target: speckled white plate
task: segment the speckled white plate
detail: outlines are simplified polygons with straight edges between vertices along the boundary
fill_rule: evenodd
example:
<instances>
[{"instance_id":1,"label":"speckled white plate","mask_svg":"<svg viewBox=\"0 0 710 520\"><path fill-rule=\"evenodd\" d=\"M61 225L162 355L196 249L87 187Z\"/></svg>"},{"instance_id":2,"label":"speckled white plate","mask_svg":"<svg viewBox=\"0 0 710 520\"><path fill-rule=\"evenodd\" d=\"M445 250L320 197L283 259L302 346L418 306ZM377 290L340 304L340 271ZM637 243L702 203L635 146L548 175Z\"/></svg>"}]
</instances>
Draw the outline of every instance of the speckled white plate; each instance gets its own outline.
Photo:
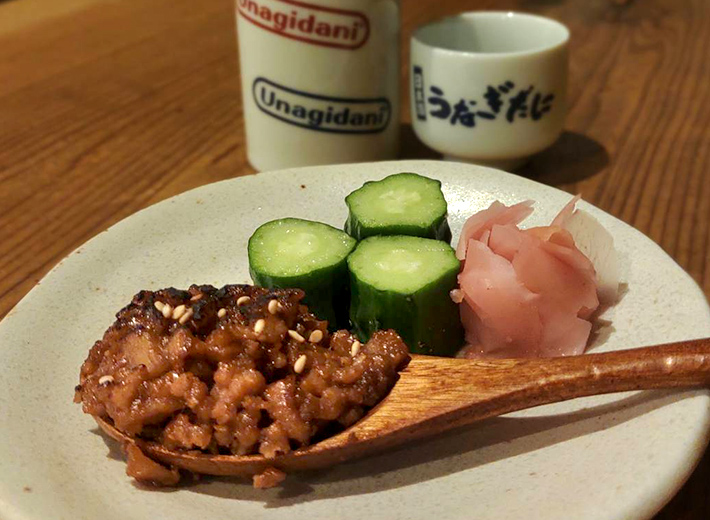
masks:
<instances>
[{"instance_id":1,"label":"speckled white plate","mask_svg":"<svg viewBox=\"0 0 710 520\"><path fill-rule=\"evenodd\" d=\"M625 393L552 405L483 422L475 428L318 473L289 477L284 488L256 491L247 482L214 478L177 490L146 491L131 483L115 444L100 435L93 421L71 402L79 368L91 345L113 321L113 316L138 290L203 283L221 284L249 282L245 244L257 225L277 217L296 216L342 225L347 215L343 197L366 181L401 171L414 171L442 180L455 236L466 216L497 198L507 203L529 198L539 201L530 224L547 222L570 197L561 191L492 169L444 162L422 161L323 167L266 173L202 187L146 209L100 234L63 261L0 323L0 519L226 519L458 519L628 520L649 518L669 500L690 473L707 443L710 412L707 391ZM584 203L613 234L626 263L624 281L628 287L621 302L604 317L613 323L601 331L594 348L601 351L710 335L710 310L698 286L659 247L634 229Z\"/></svg>"}]
</instances>

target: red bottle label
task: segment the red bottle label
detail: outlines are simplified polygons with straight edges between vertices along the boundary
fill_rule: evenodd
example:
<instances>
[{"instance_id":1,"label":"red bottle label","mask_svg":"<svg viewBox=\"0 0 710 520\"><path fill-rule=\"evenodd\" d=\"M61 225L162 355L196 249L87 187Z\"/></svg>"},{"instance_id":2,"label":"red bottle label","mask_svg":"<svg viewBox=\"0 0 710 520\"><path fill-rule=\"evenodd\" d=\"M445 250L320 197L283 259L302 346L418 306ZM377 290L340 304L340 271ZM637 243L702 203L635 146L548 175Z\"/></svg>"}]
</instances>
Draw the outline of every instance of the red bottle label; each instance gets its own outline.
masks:
<instances>
[{"instance_id":1,"label":"red bottle label","mask_svg":"<svg viewBox=\"0 0 710 520\"><path fill-rule=\"evenodd\" d=\"M368 18L362 13L350 10L319 6L296 0L237 0L238 11L244 19L259 27L284 37L315 45L353 50L363 46L369 38L370 26Z\"/></svg>"}]
</instances>

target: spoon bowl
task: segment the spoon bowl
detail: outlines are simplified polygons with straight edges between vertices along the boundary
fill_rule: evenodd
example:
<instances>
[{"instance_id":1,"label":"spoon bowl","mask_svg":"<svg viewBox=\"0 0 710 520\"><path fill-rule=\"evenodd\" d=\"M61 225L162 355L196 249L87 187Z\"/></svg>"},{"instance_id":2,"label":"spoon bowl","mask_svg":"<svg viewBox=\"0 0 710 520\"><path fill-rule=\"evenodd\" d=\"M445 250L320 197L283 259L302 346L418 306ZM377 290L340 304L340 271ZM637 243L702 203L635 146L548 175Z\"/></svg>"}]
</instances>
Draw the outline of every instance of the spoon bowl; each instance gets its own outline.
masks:
<instances>
[{"instance_id":1,"label":"spoon bowl","mask_svg":"<svg viewBox=\"0 0 710 520\"><path fill-rule=\"evenodd\" d=\"M385 450L411 441L428 437L488 418L524 409L580 397L617 392L648 389L701 387L710 385L710 338L604 353L545 359L456 359L415 355L388 396L358 422L341 433L310 446L269 459L259 455L242 456L199 454L167 449L159 444L135 439L124 434L103 418L94 417L104 433L124 444L137 444L150 457L165 464L198 473L214 475L253 476L272 466L287 472L323 468Z\"/></svg>"}]
</instances>

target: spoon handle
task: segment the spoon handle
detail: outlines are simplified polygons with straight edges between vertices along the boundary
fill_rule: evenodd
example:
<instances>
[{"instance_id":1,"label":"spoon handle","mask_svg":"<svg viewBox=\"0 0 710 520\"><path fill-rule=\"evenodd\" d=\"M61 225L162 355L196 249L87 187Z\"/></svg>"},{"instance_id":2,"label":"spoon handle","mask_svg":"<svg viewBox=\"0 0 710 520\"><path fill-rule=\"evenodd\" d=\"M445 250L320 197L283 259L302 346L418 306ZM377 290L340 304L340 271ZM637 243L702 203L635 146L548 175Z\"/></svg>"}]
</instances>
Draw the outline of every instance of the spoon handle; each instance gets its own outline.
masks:
<instances>
[{"instance_id":1,"label":"spoon handle","mask_svg":"<svg viewBox=\"0 0 710 520\"><path fill-rule=\"evenodd\" d=\"M352 430L361 438L387 443L387 438L405 437L410 439L428 436L494 416L533 407L591 395L646 389L710 386L710 338L604 353L544 359L491 359L469 360L415 356L407 370L379 410L375 409L370 417L355 425Z\"/></svg>"},{"instance_id":2,"label":"spoon handle","mask_svg":"<svg viewBox=\"0 0 710 520\"><path fill-rule=\"evenodd\" d=\"M539 395L531 407L546 402L555 402L583 396L634 390L664 388L710 386L710 338L705 338L656 346L604 353L529 361L518 364L515 369L517 376L534 384L531 392Z\"/></svg>"}]
</instances>

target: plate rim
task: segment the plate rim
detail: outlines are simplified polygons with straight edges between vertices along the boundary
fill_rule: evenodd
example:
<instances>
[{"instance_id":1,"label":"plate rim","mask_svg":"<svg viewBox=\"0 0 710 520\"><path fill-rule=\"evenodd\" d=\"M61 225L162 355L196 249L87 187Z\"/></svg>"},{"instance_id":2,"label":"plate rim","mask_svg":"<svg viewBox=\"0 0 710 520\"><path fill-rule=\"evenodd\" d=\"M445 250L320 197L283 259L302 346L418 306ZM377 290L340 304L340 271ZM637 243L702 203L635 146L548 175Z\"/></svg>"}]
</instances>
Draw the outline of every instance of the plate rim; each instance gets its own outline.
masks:
<instances>
[{"instance_id":1,"label":"plate rim","mask_svg":"<svg viewBox=\"0 0 710 520\"><path fill-rule=\"evenodd\" d=\"M143 218L184 197L194 196L208 187L244 182L258 183L267 176L297 175L298 173L325 167L366 168L375 165L387 164L391 166L416 167L411 165L434 165L438 168L442 168L442 163L470 167L470 164L428 160L398 160L363 163L282 169L237 177L203 185L157 202L125 217L104 230L99 232L65 256L12 308L0 322L0 330L23 314L25 307L31 304L41 284L51 277L56 276L64 264L83 250L100 239L103 234L120 228L139 215ZM704 311L710 323L710 305L703 291L691 276L667 253L653 240L637 229L618 218L591 204L584 202L584 209L591 209L592 214L600 214L644 240L655 248L657 253L662 253L666 259L671 261L675 269L690 281L698 297L702 297L705 303ZM685 454L690 462L685 471L680 473L674 489L668 488L667 496L660 498L657 507L648 508L648 516L638 516L639 520L649 518L659 511L668 501L674 497L697 466L710 440L710 412L705 416L705 435L698 446L705 446L696 453L689 450ZM475 165L475 167L489 172L509 176L520 191L524 191L527 185L532 185L568 195L564 190L493 168ZM2 500L0 506L4 505L2 513L10 518L26 518L21 511L14 511L11 502Z\"/></svg>"}]
</instances>

